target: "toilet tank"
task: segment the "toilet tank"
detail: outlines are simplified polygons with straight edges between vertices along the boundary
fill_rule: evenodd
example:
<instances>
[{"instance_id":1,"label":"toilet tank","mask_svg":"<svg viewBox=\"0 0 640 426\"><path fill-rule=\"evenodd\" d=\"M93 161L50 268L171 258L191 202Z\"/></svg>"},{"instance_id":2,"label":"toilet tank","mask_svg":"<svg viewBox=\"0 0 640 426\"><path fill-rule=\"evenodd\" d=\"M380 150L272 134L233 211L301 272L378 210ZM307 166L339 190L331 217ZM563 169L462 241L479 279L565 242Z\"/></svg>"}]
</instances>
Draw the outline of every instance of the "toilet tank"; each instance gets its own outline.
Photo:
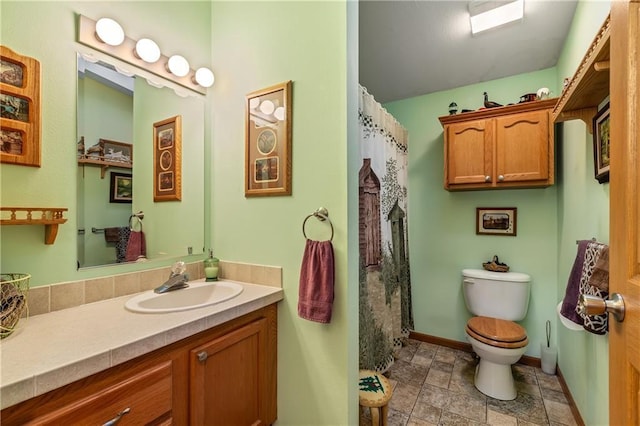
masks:
<instances>
[{"instance_id":1,"label":"toilet tank","mask_svg":"<svg viewBox=\"0 0 640 426\"><path fill-rule=\"evenodd\" d=\"M502 273L476 269L464 269L462 273L463 277L463 294L468 311L477 316L484 316L514 321L521 321L526 315L528 308L530 289L530 276L524 273L512 272Z\"/></svg>"}]
</instances>

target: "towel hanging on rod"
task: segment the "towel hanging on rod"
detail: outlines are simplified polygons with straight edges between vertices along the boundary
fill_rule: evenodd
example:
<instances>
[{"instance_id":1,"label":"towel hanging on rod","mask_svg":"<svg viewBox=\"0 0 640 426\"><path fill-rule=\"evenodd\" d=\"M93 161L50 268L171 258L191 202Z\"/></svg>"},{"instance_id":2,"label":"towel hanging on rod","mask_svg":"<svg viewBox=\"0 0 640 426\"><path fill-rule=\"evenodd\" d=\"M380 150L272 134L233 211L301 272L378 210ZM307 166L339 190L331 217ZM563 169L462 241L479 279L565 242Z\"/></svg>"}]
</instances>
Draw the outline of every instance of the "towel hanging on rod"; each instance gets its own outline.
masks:
<instances>
[{"instance_id":1,"label":"towel hanging on rod","mask_svg":"<svg viewBox=\"0 0 640 426\"><path fill-rule=\"evenodd\" d=\"M334 233L334 229L331 221L328 216L330 216L326 208L320 207L314 212L306 217L303 222L302 227L303 236L307 239L309 239L306 234L305 230L305 226L308 219L312 217L316 217L319 221L328 221L331 228L331 235L329 241L332 241Z\"/></svg>"}]
</instances>

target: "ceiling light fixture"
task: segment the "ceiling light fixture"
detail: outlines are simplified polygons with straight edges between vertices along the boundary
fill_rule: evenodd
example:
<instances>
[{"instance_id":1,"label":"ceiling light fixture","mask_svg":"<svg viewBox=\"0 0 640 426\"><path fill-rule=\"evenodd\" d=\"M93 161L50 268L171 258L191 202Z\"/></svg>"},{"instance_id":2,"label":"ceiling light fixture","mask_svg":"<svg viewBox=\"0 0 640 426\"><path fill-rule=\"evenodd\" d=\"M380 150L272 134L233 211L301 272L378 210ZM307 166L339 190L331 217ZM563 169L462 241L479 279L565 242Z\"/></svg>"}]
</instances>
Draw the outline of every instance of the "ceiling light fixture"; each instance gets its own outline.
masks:
<instances>
[{"instance_id":1,"label":"ceiling light fixture","mask_svg":"<svg viewBox=\"0 0 640 426\"><path fill-rule=\"evenodd\" d=\"M523 19L524 13L524 0L498 1L472 0L469 4L469 9L471 28L472 34L477 34L490 29L499 27L508 23Z\"/></svg>"},{"instance_id":2,"label":"ceiling light fixture","mask_svg":"<svg viewBox=\"0 0 640 426\"><path fill-rule=\"evenodd\" d=\"M143 38L137 41L135 49L135 53L139 58L148 63L154 63L158 61L161 55L159 47L153 40L147 38Z\"/></svg>"},{"instance_id":3,"label":"ceiling light fixture","mask_svg":"<svg viewBox=\"0 0 640 426\"><path fill-rule=\"evenodd\" d=\"M114 20L109 18L100 18L96 23L96 29L95 27L96 34L99 40L111 46L118 46L123 43L125 36L124 31L120 24Z\"/></svg>"}]
</instances>

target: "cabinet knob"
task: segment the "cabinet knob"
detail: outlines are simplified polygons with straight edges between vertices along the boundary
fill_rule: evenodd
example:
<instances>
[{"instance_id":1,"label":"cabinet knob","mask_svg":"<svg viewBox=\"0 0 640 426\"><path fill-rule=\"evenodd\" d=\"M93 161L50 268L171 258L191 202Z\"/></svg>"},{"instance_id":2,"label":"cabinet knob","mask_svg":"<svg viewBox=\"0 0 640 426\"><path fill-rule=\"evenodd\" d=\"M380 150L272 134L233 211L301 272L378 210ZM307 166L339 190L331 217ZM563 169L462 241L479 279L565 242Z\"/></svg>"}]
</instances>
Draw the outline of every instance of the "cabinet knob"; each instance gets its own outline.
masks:
<instances>
[{"instance_id":1,"label":"cabinet knob","mask_svg":"<svg viewBox=\"0 0 640 426\"><path fill-rule=\"evenodd\" d=\"M121 420L124 415L129 413L132 410L128 407L126 408L120 412L112 419L103 424L103 426L112 426L116 424Z\"/></svg>"},{"instance_id":2,"label":"cabinet knob","mask_svg":"<svg viewBox=\"0 0 640 426\"><path fill-rule=\"evenodd\" d=\"M202 362L206 361L208 357L208 353L205 351L203 351L197 354L198 361Z\"/></svg>"},{"instance_id":3,"label":"cabinet knob","mask_svg":"<svg viewBox=\"0 0 640 426\"><path fill-rule=\"evenodd\" d=\"M499 175L498 177L498 181L500 181L500 182L504 181L504 175Z\"/></svg>"},{"instance_id":4,"label":"cabinet knob","mask_svg":"<svg viewBox=\"0 0 640 426\"><path fill-rule=\"evenodd\" d=\"M490 182L491 180L491 176L487 175L486 177L485 175L485 179L484 177L485 182Z\"/></svg>"}]
</instances>

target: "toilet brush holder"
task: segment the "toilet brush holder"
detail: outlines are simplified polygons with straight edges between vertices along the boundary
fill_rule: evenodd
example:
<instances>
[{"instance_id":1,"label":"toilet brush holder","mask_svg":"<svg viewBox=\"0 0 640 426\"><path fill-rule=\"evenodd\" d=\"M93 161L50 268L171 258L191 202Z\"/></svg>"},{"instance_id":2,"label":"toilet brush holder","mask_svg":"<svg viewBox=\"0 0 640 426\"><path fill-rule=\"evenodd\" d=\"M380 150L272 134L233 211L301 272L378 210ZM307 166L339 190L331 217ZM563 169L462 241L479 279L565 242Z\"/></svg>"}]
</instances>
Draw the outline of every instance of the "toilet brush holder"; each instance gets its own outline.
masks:
<instances>
[{"instance_id":1,"label":"toilet brush holder","mask_svg":"<svg viewBox=\"0 0 640 426\"><path fill-rule=\"evenodd\" d=\"M543 372L547 374L554 375L556 374L557 354L557 348L554 346L548 346L544 343L541 343L541 367Z\"/></svg>"}]
</instances>

